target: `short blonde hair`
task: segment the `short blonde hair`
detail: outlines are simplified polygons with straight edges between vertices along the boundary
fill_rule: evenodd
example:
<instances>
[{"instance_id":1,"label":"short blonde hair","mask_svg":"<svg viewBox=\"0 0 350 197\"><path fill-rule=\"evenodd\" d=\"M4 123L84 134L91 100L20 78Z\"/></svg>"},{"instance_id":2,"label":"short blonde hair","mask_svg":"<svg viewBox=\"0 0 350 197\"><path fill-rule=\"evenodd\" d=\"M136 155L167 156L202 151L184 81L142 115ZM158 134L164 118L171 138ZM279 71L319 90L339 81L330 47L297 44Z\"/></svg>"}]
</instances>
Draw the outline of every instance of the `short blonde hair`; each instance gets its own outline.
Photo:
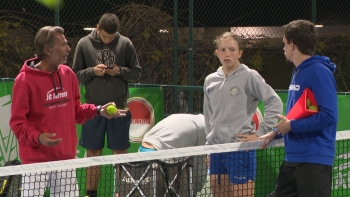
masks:
<instances>
[{"instance_id":1,"label":"short blonde hair","mask_svg":"<svg viewBox=\"0 0 350 197\"><path fill-rule=\"evenodd\" d=\"M215 46L217 50L219 41L224 40L231 39L237 41L239 49L237 50L242 50L242 41L241 37L236 34L232 32L226 32L224 33L219 36L217 36L213 43Z\"/></svg>"}]
</instances>

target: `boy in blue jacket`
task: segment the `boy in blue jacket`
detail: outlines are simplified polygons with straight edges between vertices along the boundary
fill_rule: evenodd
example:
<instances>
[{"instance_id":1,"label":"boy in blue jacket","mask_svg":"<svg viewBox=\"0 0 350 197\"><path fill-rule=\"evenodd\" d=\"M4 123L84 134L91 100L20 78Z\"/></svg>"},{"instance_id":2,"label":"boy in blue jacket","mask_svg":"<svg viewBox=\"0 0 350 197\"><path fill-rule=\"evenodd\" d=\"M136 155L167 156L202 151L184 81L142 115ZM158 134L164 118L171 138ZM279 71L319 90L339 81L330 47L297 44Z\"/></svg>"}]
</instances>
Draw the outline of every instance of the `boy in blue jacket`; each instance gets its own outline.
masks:
<instances>
[{"instance_id":1,"label":"boy in blue jacket","mask_svg":"<svg viewBox=\"0 0 350 197\"><path fill-rule=\"evenodd\" d=\"M338 110L337 103L336 82L333 74L337 66L332 63L328 57L318 56L314 55L317 41L317 32L314 24L309 21L303 20L295 20L282 27L284 34L283 40L284 44L284 53L287 60L292 62L295 66L288 92L288 97L286 107L286 113L288 113L299 98L305 88L309 88L313 93L319 109L318 113L305 118L294 120L289 120L285 116L279 115L280 122L275 127L275 131L259 137L265 141L262 147L263 148L274 139L280 135L284 137L286 155L280 169L275 188L275 195L279 197L330 197L332 184L332 167L335 155L336 131L336 126L338 119Z\"/></svg>"}]
</instances>

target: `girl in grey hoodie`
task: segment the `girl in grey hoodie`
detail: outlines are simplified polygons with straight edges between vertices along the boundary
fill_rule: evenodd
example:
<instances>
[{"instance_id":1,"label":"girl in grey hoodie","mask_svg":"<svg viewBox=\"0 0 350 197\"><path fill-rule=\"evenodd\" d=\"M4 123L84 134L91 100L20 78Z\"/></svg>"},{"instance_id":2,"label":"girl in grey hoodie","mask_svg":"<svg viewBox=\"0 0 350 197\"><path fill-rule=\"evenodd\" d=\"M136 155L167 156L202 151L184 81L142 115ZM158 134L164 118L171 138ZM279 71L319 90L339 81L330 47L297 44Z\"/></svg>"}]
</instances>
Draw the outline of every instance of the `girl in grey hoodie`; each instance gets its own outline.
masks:
<instances>
[{"instance_id":1,"label":"girl in grey hoodie","mask_svg":"<svg viewBox=\"0 0 350 197\"><path fill-rule=\"evenodd\" d=\"M215 53L219 59L222 65L217 71L207 76L204 83L204 104L205 128L207 143L208 145L257 140L259 136L266 134L278 122L277 115L282 113L283 107L282 101L273 89L267 84L258 72L249 68L245 65L240 63L239 59L242 54L240 37L230 32L226 32L218 37L214 42L216 49ZM254 197L254 182L256 174L256 151L236 151L238 152L210 154L210 169L212 191L215 197L225 192L225 196L241 196ZM265 109L264 117L257 131L252 119L259 101L263 101ZM225 189L229 186L229 190Z\"/></svg>"}]
</instances>

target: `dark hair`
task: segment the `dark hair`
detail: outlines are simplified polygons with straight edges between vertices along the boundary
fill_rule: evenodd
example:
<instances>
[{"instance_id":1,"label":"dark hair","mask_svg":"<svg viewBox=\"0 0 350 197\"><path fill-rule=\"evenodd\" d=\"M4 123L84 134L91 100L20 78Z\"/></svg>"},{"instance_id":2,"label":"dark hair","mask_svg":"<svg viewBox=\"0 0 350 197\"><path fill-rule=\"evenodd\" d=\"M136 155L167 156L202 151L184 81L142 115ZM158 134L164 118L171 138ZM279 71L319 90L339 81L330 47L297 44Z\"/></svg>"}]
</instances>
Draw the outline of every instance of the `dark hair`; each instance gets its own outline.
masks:
<instances>
[{"instance_id":1,"label":"dark hair","mask_svg":"<svg viewBox=\"0 0 350 197\"><path fill-rule=\"evenodd\" d=\"M236 34L232 32L226 32L224 33L219 36L217 36L213 43L215 46L217 50L219 41L224 40L230 39L235 40L238 44L239 49L237 50L242 50L242 41L241 37Z\"/></svg>"},{"instance_id":2,"label":"dark hair","mask_svg":"<svg viewBox=\"0 0 350 197\"><path fill-rule=\"evenodd\" d=\"M314 55L317 42L317 33L315 25L311 22L306 20L296 20L287 24L282 27L287 43L293 42L301 53L309 55Z\"/></svg>"},{"instance_id":3,"label":"dark hair","mask_svg":"<svg viewBox=\"0 0 350 197\"><path fill-rule=\"evenodd\" d=\"M44 50L46 46L50 46L50 47L54 46L55 42L55 33L59 33L64 34L64 30L62 27L56 26L44 26L46 27L42 27L37 33L34 40L34 44L36 52L36 56L40 59L44 59L46 55Z\"/></svg>"},{"instance_id":4,"label":"dark hair","mask_svg":"<svg viewBox=\"0 0 350 197\"><path fill-rule=\"evenodd\" d=\"M108 13L104 13L106 14L103 14L99 21L99 30L103 30L107 33L109 34L113 34L117 32L118 32L119 28L119 21L118 17L114 14Z\"/></svg>"}]
</instances>

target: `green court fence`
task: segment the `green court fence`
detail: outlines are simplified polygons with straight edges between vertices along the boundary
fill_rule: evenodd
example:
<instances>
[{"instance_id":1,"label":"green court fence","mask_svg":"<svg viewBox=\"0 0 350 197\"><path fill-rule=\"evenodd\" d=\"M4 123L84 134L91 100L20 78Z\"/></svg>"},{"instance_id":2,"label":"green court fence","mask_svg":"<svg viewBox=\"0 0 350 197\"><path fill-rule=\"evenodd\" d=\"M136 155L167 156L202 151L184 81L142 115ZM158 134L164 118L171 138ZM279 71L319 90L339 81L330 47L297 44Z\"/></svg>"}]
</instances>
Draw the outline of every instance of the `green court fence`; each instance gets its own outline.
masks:
<instances>
[{"instance_id":1,"label":"green court fence","mask_svg":"<svg viewBox=\"0 0 350 197\"><path fill-rule=\"evenodd\" d=\"M95 27L100 16L107 12L115 13L120 18L121 24L120 32L131 39L136 48L143 71L141 79L133 83L150 84L159 84L189 86L202 86L206 76L216 70L221 65L214 55L214 47L212 43L216 36L226 31L233 31L242 36L245 41L244 53L241 61L259 72L274 89L288 89L291 73L294 66L286 62L283 52L283 48L281 26L295 19L307 19L323 27L318 28L320 38L317 48L317 54L329 56L338 66L335 76L337 81L339 92L350 92L350 86L350 32L350 1L346 0L331 1L327 0L297 0L291 1L269 0L220 0L216 1L210 0L108 0L52 0L60 3L50 9L40 4L35 0L0 0L0 77L13 78L18 74L24 60L34 56L33 43L35 33L40 27L48 25L59 25L65 28L67 37L72 50L67 64L72 65L72 58L77 41L90 32L83 29ZM196 94L188 93L190 100L195 99ZM187 95L178 95L175 91L172 99Z\"/></svg>"},{"instance_id":2,"label":"green court fence","mask_svg":"<svg viewBox=\"0 0 350 197\"><path fill-rule=\"evenodd\" d=\"M201 86L185 86L167 85L145 84L130 84L130 89L135 89L131 92L135 96L148 95L148 101L153 103L154 110L156 110L155 103L160 102L161 107L158 108L165 110L163 112L160 110L155 111L155 117L157 122L164 116L178 112L185 113L202 113L203 90ZM1 105L0 116L0 135L2 136L0 150L0 166L2 166L6 161L17 158L18 149L17 145L17 141L10 129L8 124L10 113L11 97L14 78L0 78L0 101ZM258 177L256 185L257 196L261 197L273 190L273 188L280 163L283 158L283 148L280 147L258 152L259 164L259 169L267 169L264 171L258 170ZM349 174L350 172L348 164L350 160L349 155L349 139L337 142L337 153L333 170L333 185L332 196L347 196L350 192L350 181ZM338 116L339 118L337 128L338 131L350 130L350 124L348 116L350 109L350 92L338 92ZM101 184L107 188L104 192L108 193L113 180L113 175L112 171L107 171L103 173L107 176L102 176L101 180L103 180ZM276 90L285 105L287 96L287 91ZM85 153L84 149L79 146L77 149L77 158L83 158ZM130 151L135 152L141 143L132 143ZM176 106L173 105L174 101L174 91L178 96L175 100ZM190 103L189 98L190 91L194 99ZM78 135L80 135L81 125L77 125ZM263 114L264 108L261 102L259 107ZM84 95L84 88L81 86L81 94ZM104 155L110 154L105 148ZM84 176L81 171L77 177ZM154 97L157 91L162 93ZM152 96L152 102L149 96ZM113 168L110 166L107 170Z\"/></svg>"}]
</instances>

